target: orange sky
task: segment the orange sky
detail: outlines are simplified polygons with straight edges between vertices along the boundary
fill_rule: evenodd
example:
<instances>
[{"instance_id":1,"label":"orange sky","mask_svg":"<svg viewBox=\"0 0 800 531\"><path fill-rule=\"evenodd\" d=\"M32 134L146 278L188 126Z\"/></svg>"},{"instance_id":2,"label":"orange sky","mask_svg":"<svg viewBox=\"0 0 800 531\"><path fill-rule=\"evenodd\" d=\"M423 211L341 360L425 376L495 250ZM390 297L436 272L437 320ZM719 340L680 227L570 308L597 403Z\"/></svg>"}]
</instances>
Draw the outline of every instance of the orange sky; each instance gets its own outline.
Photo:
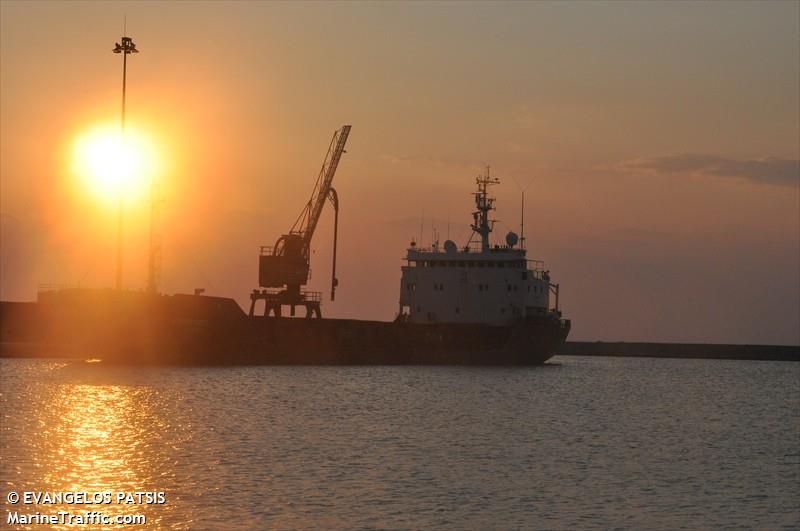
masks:
<instances>
[{"instance_id":1,"label":"orange sky","mask_svg":"<svg viewBox=\"0 0 800 531\"><path fill-rule=\"evenodd\" d=\"M5 300L34 300L38 284L57 283L100 287L113 285L116 220L113 201L99 201L70 170L70 148L77 135L95 124L118 120L122 58L110 52L122 32L123 12L140 53L129 58L128 122L150 132L164 158L160 179L163 244L163 292L187 292L203 286L209 294L235 297L243 306L257 282L257 250L289 229L310 192L332 132L346 122L354 126L335 183L341 202L338 301L323 305L325 315L389 320L396 313L401 259L410 239L419 234L422 211L426 244L434 227L461 243L468 237L474 177L487 162L504 182L498 189L497 238L519 224L519 184L527 184L526 229L530 257L543 259L562 289L562 308L573 321L572 339L800 344L800 146L800 3L779 3L299 3L101 3L0 1L0 295ZM139 196L126 204L124 285L142 289L146 278L147 202ZM332 213L325 211L314 244L312 288L328 291Z\"/></svg>"}]
</instances>

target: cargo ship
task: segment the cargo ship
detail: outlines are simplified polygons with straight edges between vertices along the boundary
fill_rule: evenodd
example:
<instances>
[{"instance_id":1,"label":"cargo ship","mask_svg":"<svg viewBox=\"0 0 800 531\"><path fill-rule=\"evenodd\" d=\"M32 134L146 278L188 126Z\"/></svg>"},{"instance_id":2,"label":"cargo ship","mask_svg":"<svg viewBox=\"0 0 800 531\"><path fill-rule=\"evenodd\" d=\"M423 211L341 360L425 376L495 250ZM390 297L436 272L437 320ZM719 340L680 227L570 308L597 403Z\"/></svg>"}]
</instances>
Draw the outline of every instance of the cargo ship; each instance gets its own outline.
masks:
<instances>
[{"instance_id":1,"label":"cargo ship","mask_svg":"<svg viewBox=\"0 0 800 531\"><path fill-rule=\"evenodd\" d=\"M259 287L251 292L249 313L245 313L234 299L208 296L202 293L169 295L113 289L55 289L39 291L36 303L0 303L0 354L5 357L18 356L98 359L111 364L224 365L260 364L305 365L437 364L472 365L538 365L552 357L566 340L571 322L563 318L558 306L559 285L552 282L541 261L527 259L524 239L509 231L503 245L490 243L494 222L489 218L495 202L488 189L500 181L487 172L477 177L471 239L461 247L451 240L425 248L411 240L401 269L398 316L391 322L321 318L322 293L304 290L309 274L311 240L325 203L332 202L335 212L331 300L336 296L336 243L338 235L338 196L331 185L351 128L348 124L335 132L310 198L291 230L278 238L274 246L262 246L259 258ZM305 308L305 316L295 316L297 307Z\"/></svg>"}]
</instances>

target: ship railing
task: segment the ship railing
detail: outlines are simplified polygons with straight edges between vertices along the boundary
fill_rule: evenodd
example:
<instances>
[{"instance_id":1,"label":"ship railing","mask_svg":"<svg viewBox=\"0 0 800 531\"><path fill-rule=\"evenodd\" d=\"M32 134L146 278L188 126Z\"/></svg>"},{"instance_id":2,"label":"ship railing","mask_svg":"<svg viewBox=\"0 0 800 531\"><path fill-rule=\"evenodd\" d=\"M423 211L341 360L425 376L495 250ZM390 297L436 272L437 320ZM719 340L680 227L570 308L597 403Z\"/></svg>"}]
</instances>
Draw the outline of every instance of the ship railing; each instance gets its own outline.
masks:
<instances>
[{"instance_id":1,"label":"ship railing","mask_svg":"<svg viewBox=\"0 0 800 531\"><path fill-rule=\"evenodd\" d=\"M304 300L314 302L322 302L322 292L318 291L309 291L301 290L301 296Z\"/></svg>"},{"instance_id":2,"label":"ship railing","mask_svg":"<svg viewBox=\"0 0 800 531\"><path fill-rule=\"evenodd\" d=\"M285 290L281 288L267 288L260 290L253 290L253 293L265 298L276 299L282 296L285 292ZM301 299L313 302L322 302L322 292L318 291L302 290L300 292Z\"/></svg>"},{"instance_id":3,"label":"ship railing","mask_svg":"<svg viewBox=\"0 0 800 531\"><path fill-rule=\"evenodd\" d=\"M415 247L411 247L408 249L415 252L428 253L437 252L437 250L432 247L425 247L413 246Z\"/></svg>"},{"instance_id":4,"label":"ship railing","mask_svg":"<svg viewBox=\"0 0 800 531\"><path fill-rule=\"evenodd\" d=\"M544 260L528 259L527 262L529 270L533 271L544 272Z\"/></svg>"},{"instance_id":5,"label":"ship railing","mask_svg":"<svg viewBox=\"0 0 800 531\"><path fill-rule=\"evenodd\" d=\"M37 285L37 293L63 290L80 288L81 285L71 284L42 283Z\"/></svg>"},{"instance_id":6,"label":"ship railing","mask_svg":"<svg viewBox=\"0 0 800 531\"><path fill-rule=\"evenodd\" d=\"M423 253L435 253L446 254L444 247L435 245L428 247L414 245L408 248L408 251ZM525 250L518 247L513 247L506 245L494 245L489 247L488 251L491 253L508 253L510 252L521 253ZM482 243L474 241L458 249L458 253L482 253Z\"/></svg>"},{"instance_id":7,"label":"ship railing","mask_svg":"<svg viewBox=\"0 0 800 531\"><path fill-rule=\"evenodd\" d=\"M265 245L267 246L263 245L259 247L260 251L260 255L272 255L273 253L273 246Z\"/></svg>"},{"instance_id":8,"label":"ship railing","mask_svg":"<svg viewBox=\"0 0 800 531\"><path fill-rule=\"evenodd\" d=\"M443 245L434 245L427 247L417 245L413 245L407 250L425 253L445 253ZM482 252L482 245L480 241L472 241L466 245L458 248L458 253L468 253L473 252L478 253ZM495 250L494 248L490 248L490 251Z\"/></svg>"}]
</instances>

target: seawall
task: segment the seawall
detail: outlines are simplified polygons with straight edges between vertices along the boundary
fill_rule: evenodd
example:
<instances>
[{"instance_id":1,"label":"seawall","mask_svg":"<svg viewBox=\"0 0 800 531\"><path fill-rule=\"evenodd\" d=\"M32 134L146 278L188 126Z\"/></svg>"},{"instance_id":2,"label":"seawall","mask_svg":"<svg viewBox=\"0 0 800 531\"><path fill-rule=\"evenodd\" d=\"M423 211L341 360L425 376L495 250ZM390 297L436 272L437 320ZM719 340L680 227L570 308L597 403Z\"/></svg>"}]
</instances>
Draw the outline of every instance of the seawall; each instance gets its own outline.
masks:
<instances>
[{"instance_id":1,"label":"seawall","mask_svg":"<svg viewBox=\"0 0 800 531\"><path fill-rule=\"evenodd\" d=\"M610 356L629 357L705 359L759 360L768 361L800 361L800 346L752 345L712 344L694 343L658 343L636 342L582 342L568 341L560 348L559 355Z\"/></svg>"}]
</instances>

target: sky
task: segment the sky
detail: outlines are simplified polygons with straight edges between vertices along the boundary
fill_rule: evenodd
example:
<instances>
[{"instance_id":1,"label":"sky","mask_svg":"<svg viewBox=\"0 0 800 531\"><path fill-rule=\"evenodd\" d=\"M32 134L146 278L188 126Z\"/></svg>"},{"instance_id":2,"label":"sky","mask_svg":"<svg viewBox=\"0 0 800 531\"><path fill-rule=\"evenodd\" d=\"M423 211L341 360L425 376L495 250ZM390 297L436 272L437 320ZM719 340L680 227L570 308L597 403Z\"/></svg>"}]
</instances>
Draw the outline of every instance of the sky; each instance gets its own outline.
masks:
<instances>
[{"instance_id":1,"label":"sky","mask_svg":"<svg viewBox=\"0 0 800 531\"><path fill-rule=\"evenodd\" d=\"M435 233L463 245L469 237L474 179L487 164L498 178L495 239L520 226L520 190L526 187L525 226L529 258L542 259L561 289L560 308L573 323L570 339L773 344L800 344L800 5L796 2L410 2L239 2L0 2L0 299L28 301L46 284L110 287L114 284L117 204L75 165L75 142L96 126L119 123L122 60L110 51L123 34L123 19L140 52L128 58L127 124L147 138L156 162L149 168L159 196L157 232L162 240L162 292L177 293L205 287L207 294L234 298L246 309L257 282L258 249L288 231L309 196L333 132L345 123L354 126L333 184L341 198L337 300L322 304L325 316L391 320L398 310L400 265L411 238L430 243ZM123 285L140 290L146 284L150 203L146 185L125 196ZM313 240L311 289L329 291L333 215L327 207Z\"/></svg>"}]
</instances>

